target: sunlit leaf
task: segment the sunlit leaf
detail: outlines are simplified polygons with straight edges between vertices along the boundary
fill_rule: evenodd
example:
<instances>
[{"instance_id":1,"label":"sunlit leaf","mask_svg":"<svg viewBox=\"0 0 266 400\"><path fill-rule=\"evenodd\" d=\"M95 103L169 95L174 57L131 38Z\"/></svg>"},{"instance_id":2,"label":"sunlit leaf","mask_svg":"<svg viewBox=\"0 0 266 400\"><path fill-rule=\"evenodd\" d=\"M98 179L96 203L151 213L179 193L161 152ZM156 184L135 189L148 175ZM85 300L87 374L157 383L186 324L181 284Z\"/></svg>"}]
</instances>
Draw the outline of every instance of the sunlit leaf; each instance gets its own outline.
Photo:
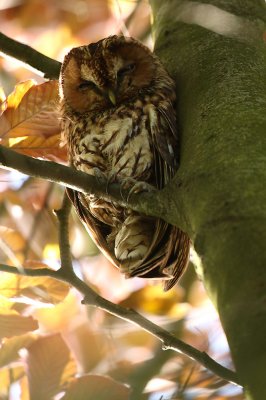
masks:
<instances>
[{"instance_id":1,"label":"sunlit leaf","mask_svg":"<svg viewBox=\"0 0 266 400\"><path fill-rule=\"evenodd\" d=\"M82 366L82 370L85 372L89 372L105 358L110 350L108 347L108 343L106 337L103 333L92 330L88 325L82 324L84 325L79 326L71 332L75 342L73 344L73 349L77 358Z\"/></svg>"},{"instance_id":2,"label":"sunlit leaf","mask_svg":"<svg viewBox=\"0 0 266 400\"><path fill-rule=\"evenodd\" d=\"M47 243L45 247L44 248L43 253L43 257L44 259L57 260L59 259L60 255L59 245L54 243Z\"/></svg>"},{"instance_id":3,"label":"sunlit leaf","mask_svg":"<svg viewBox=\"0 0 266 400\"><path fill-rule=\"evenodd\" d=\"M5 93L3 88L4 87L0 86L0 117L5 110L7 106Z\"/></svg>"},{"instance_id":4,"label":"sunlit leaf","mask_svg":"<svg viewBox=\"0 0 266 400\"><path fill-rule=\"evenodd\" d=\"M32 87L36 85L36 82L32 79L27 81L19 83L20 84L16 85L14 90L7 98L7 108L14 109L16 109L22 100L25 95L29 90ZM1 127L1 132L3 132L3 127Z\"/></svg>"},{"instance_id":5,"label":"sunlit leaf","mask_svg":"<svg viewBox=\"0 0 266 400\"><path fill-rule=\"evenodd\" d=\"M34 330L38 329L38 322L30 316L22 316L14 311L7 311L0 308L0 338L16 336L17 335L21 335Z\"/></svg>"},{"instance_id":6,"label":"sunlit leaf","mask_svg":"<svg viewBox=\"0 0 266 400\"><path fill-rule=\"evenodd\" d=\"M38 320L40 324L44 326L46 331L51 332L67 329L73 324L75 326L75 319L80 317L80 302L71 290L69 292L63 301L59 303L52 307L39 308L35 310L34 315Z\"/></svg>"},{"instance_id":7,"label":"sunlit leaf","mask_svg":"<svg viewBox=\"0 0 266 400\"><path fill-rule=\"evenodd\" d=\"M160 285L150 286L148 285L141 289L132 293L128 298L121 303L122 305L126 307L142 309L143 311L155 314L165 315L169 313L173 307L182 300L183 296L183 290L179 287L172 291L164 292L163 291Z\"/></svg>"},{"instance_id":8,"label":"sunlit leaf","mask_svg":"<svg viewBox=\"0 0 266 400\"><path fill-rule=\"evenodd\" d=\"M128 400L129 396L130 390L127 386L121 384L105 376L95 375L87 375L76 379L70 384L68 389L65 395L62 400L102 400L110 399L121 400Z\"/></svg>"},{"instance_id":9,"label":"sunlit leaf","mask_svg":"<svg viewBox=\"0 0 266 400\"><path fill-rule=\"evenodd\" d=\"M0 399L2 400L9 398L10 388L11 384L22 378L25 373L24 368L22 367L16 367L12 368L1 368L0 371Z\"/></svg>"},{"instance_id":10,"label":"sunlit leaf","mask_svg":"<svg viewBox=\"0 0 266 400\"><path fill-rule=\"evenodd\" d=\"M2 273L0 283L0 293L4 296L8 298L24 298L25 302L27 302L27 299L47 304L55 304L63 300L67 295L69 290L69 286L63 282L46 276L34 277L17 275L15 274ZM37 262L37 268L40 268L40 263Z\"/></svg>"},{"instance_id":11,"label":"sunlit leaf","mask_svg":"<svg viewBox=\"0 0 266 400\"><path fill-rule=\"evenodd\" d=\"M13 139L9 139L9 143L13 150L17 150L22 153L33 157L45 158L51 160L57 161L58 160L66 160L67 156L66 147L61 147L60 138L60 134L56 134L48 137L42 136L33 136L18 138L22 140L16 142L12 142Z\"/></svg>"},{"instance_id":12,"label":"sunlit leaf","mask_svg":"<svg viewBox=\"0 0 266 400\"><path fill-rule=\"evenodd\" d=\"M28 380L26 375L20 379L20 383L21 395L20 400L31 400L29 396L29 385Z\"/></svg>"},{"instance_id":13,"label":"sunlit leaf","mask_svg":"<svg viewBox=\"0 0 266 400\"><path fill-rule=\"evenodd\" d=\"M19 350L28 346L35 340L36 340L36 336L35 336L31 334L25 334L27 335L16 336L9 339L5 339L2 344L0 348L0 369L4 366L6 366L19 358L18 350L19 352ZM1 315L0 318L1 320Z\"/></svg>"},{"instance_id":14,"label":"sunlit leaf","mask_svg":"<svg viewBox=\"0 0 266 400\"><path fill-rule=\"evenodd\" d=\"M4 226L0 226L0 239L3 240L6 245L14 252L20 251L24 249L25 244L25 240L21 234L20 232Z\"/></svg>"},{"instance_id":15,"label":"sunlit leaf","mask_svg":"<svg viewBox=\"0 0 266 400\"><path fill-rule=\"evenodd\" d=\"M60 140L60 127L57 109L58 95L58 85L57 81L50 81L37 85L31 80L17 85L13 93L6 100L7 106L0 119L0 136L2 139L1 144L5 146L14 148L16 150L35 157L42 157L48 159L65 159L66 155L65 149L61 148L59 144Z\"/></svg>"},{"instance_id":16,"label":"sunlit leaf","mask_svg":"<svg viewBox=\"0 0 266 400\"><path fill-rule=\"evenodd\" d=\"M56 335L47 336L39 339L28 347L27 368L27 373L29 382L30 398L34 399L43 400L51 399L58 393L59 393L66 384L76 373L76 366L74 361L68 348L60 335L56 333Z\"/></svg>"}]
</instances>

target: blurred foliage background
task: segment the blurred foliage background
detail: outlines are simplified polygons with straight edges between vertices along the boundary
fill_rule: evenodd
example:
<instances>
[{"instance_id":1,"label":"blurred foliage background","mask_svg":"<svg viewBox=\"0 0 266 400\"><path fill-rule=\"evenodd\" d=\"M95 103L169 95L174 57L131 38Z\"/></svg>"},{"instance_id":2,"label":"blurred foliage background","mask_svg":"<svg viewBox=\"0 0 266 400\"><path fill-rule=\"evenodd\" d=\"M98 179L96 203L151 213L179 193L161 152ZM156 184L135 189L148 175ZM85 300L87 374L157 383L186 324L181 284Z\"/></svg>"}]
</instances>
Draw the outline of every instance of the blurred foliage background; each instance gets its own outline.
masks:
<instances>
[{"instance_id":1,"label":"blurred foliage background","mask_svg":"<svg viewBox=\"0 0 266 400\"><path fill-rule=\"evenodd\" d=\"M129 387L133 398L154 400L187 399L244 399L240 388L223 381L185 356L161 348L160 343L149 334L126 322L111 316L100 310L80 305L81 295L66 285L48 278L26 278L0 272L0 400L35 399L129 399ZM70 240L76 272L103 296L114 302L137 310L181 339L210 355L225 366L232 368L227 343L221 328L218 317L191 265L179 284L168 293L163 292L160 283L149 282L136 278L127 281L97 250L74 213L72 213ZM2 32L9 37L28 44L45 55L61 61L66 53L73 47L96 41L108 35L120 33L136 37L152 48L151 17L148 1L114 0L46 0L0 0L0 24ZM45 266L56 269L60 262L59 256L57 222L53 210L60 208L64 188L45 181L28 177L16 172L1 169L0 174L0 263L31 268ZM57 95L54 87L51 92L48 84L38 86L32 81L15 86L21 82L33 79L40 85L44 79L18 61L5 56L0 58L1 108L3 113L0 122L0 143L32 156L66 162L66 151L60 144L60 128L52 104ZM52 119L47 123L47 115Z\"/></svg>"}]
</instances>

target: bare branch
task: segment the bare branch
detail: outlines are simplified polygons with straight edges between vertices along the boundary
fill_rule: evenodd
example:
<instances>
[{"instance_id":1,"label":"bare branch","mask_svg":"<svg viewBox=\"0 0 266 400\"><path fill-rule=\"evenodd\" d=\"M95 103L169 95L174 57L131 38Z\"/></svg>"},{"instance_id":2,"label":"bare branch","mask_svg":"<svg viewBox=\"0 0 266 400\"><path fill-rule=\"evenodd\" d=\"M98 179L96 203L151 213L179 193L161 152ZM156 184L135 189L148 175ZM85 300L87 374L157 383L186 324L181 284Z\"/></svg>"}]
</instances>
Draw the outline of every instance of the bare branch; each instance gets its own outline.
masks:
<instances>
[{"instance_id":1,"label":"bare branch","mask_svg":"<svg viewBox=\"0 0 266 400\"><path fill-rule=\"evenodd\" d=\"M62 205L61 209L55 211L59 224L59 246L60 250L61 266L60 270L62 270L64 275L70 275L71 278L74 273L73 269L71 253L70 245L69 240L69 215L71 208L71 203L65 191Z\"/></svg>"},{"instance_id":2,"label":"bare branch","mask_svg":"<svg viewBox=\"0 0 266 400\"><path fill-rule=\"evenodd\" d=\"M75 287L79 286L79 291L86 295L83 304L88 304L96 306L124 320L134 324L142 328L157 338L162 342L162 346L164 350L173 350L186 355L192 359L198 362L205 367L210 370L215 374L224 379L233 383L239 384L236 373L224 367L215 361L206 353L200 351L186 343L180 340L173 335L144 317L133 309L128 309L112 303L105 299L95 293L89 293L90 290L86 289L79 285L79 282L76 282Z\"/></svg>"},{"instance_id":3,"label":"bare branch","mask_svg":"<svg viewBox=\"0 0 266 400\"><path fill-rule=\"evenodd\" d=\"M163 191L155 191L151 193L146 192L138 194L132 194L128 200L128 190L121 189L120 185L116 184L112 184L108 185L100 181L93 176L80 171L75 170L69 167L50 161L45 161L33 158L16 152L0 145L0 166L9 169L17 170L27 175L48 180L68 187L77 190L81 192L94 194L106 200L113 201L122 206L127 207L150 216L158 217L164 219L168 222L175 223L170 215L168 215L169 203L160 201L160 197L162 197ZM178 227L182 228L181 222Z\"/></svg>"},{"instance_id":4,"label":"bare branch","mask_svg":"<svg viewBox=\"0 0 266 400\"><path fill-rule=\"evenodd\" d=\"M61 65L61 63L55 60L50 58L35 50L29 46L8 37L2 33L0 33L0 51L5 54L12 57L17 59L39 71L43 74L45 78L50 79L58 79Z\"/></svg>"},{"instance_id":5,"label":"bare branch","mask_svg":"<svg viewBox=\"0 0 266 400\"><path fill-rule=\"evenodd\" d=\"M82 293L85 297L83 303L97 307L117 317L134 324L143 329L160 340L164 350L173 350L179 353L183 353L192 359L198 362L205 367L221 378L236 384L240 384L236 375L234 372L224 367L211 358L207 353L198 350L192 346L180 340L173 335L144 317L133 309L129 309L113 303L104 298L99 295L81 280L73 273L67 274L63 267L56 271L47 268L37 269L33 269L25 268L21 269L3 264L0 264L0 271L29 276L49 276L63 281L68 283Z\"/></svg>"},{"instance_id":6,"label":"bare branch","mask_svg":"<svg viewBox=\"0 0 266 400\"><path fill-rule=\"evenodd\" d=\"M39 277L47 276L62 280L58 271L47 268L35 268L37 269L26 268L16 267L0 263L0 271L24 276Z\"/></svg>"},{"instance_id":7,"label":"bare branch","mask_svg":"<svg viewBox=\"0 0 266 400\"><path fill-rule=\"evenodd\" d=\"M84 282L75 275L72 266L68 233L68 217L70 209L70 203L65 194L62 208L56 212L59 224L59 242L61 258L61 268L56 271L48 269L22 269L0 264L0 271L15 273L32 276L50 276L68 283L74 287L84 295L83 303L97 307L107 312L124 320L134 324L148 332L160 340L165 351L170 349L188 356L210 370L215 374L228 381L239 384L236 374L232 371L224 367L215 361L204 352L202 352L180 340L173 335L144 317L134 310L122 307L109 301L98 294Z\"/></svg>"}]
</instances>

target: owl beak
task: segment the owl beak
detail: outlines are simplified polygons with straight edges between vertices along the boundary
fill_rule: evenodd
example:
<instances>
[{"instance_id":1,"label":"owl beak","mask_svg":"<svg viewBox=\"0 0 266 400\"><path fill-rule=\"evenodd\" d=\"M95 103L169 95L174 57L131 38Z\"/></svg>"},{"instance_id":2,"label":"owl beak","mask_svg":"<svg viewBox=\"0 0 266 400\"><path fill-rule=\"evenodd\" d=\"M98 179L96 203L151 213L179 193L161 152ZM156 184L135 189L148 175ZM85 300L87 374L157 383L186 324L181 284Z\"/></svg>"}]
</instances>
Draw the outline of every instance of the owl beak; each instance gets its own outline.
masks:
<instances>
[{"instance_id":1,"label":"owl beak","mask_svg":"<svg viewBox=\"0 0 266 400\"><path fill-rule=\"evenodd\" d=\"M108 89L108 92L107 92L109 100L110 100L113 105L116 105L116 97L114 91L112 89Z\"/></svg>"}]
</instances>

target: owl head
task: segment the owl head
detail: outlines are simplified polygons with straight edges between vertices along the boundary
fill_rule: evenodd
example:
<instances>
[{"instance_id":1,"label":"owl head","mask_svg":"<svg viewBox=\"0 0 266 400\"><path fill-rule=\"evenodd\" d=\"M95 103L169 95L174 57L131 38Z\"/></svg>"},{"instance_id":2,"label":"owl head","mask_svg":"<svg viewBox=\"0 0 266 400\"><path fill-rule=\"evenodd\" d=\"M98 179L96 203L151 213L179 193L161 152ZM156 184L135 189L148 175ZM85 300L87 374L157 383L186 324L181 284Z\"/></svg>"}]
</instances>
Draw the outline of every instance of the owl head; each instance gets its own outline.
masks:
<instances>
[{"instance_id":1,"label":"owl head","mask_svg":"<svg viewBox=\"0 0 266 400\"><path fill-rule=\"evenodd\" d=\"M160 74L165 73L157 57L145 46L135 39L122 36L111 36L92 44L74 48L66 55L62 65L60 77L60 90L61 96L66 105L73 111L80 113L105 110L135 99L140 95L145 94L145 91L149 92L152 88L156 90L155 82L160 82Z\"/></svg>"}]
</instances>

